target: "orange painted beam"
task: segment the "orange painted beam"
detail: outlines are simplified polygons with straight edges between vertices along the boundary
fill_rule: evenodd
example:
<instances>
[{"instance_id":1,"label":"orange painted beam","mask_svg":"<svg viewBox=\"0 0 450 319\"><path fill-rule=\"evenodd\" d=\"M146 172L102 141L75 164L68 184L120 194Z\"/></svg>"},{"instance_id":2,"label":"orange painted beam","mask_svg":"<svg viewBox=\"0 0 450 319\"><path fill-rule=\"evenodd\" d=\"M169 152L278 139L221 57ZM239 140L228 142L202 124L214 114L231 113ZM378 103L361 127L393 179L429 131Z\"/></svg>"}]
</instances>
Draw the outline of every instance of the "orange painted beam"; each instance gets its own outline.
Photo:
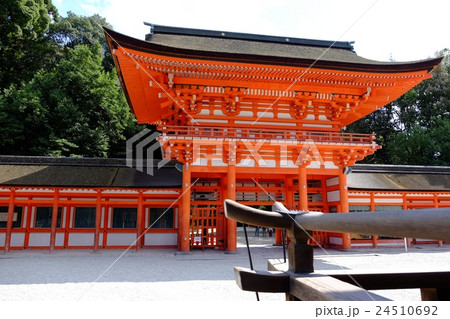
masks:
<instances>
[{"instance_id":1,"label":"orange painted beam","mask_svg":"<svg viewBox=\"0 0 450 319\"><path fill-rule=\"evenodd\" d=\"M347 125L385 105L400 96L425 79L431 76L430 71L439 63L440 59L429 60L425 63L407 64L393 69L391 63L381 64L379 68L368 67L342 66L336 65L329 68L322 66L320 68L289 65L278 65L247 60L214 60L214 56L206 57L193 51L188 54L176 54L145 48L153 44L142 41L141 47L125 36L116 34L113 36L121 38L120 45L107 34L107 38L124 88L132 108L139 122L156 123L162 120L170 121L175 111L185 112L184 120L194 117L207 102L216 100L217 95L222 95L222 108L226 108L230 116L238 115L247 105L242 103L263 100L269 104L280 98L282 104L300 105L311 102L317 102L317 106L324 106L324 101L330 103L327 117L334 112L334 117L339 120L339 128ZM234 123L234 119L226 119L227 125ZM258 111L254 108L253 117L257 118ZM284 107L278 103L275 108ZM274 108L274 113L278 114L279 110ZM287 120L280 117L281 122ZM386 68L381 72L380 67Z\"/></svg>"},{"instance_id":2,"label":"orange painted beam","mask_svg":"<svg viewBox=\"0 0 450 319\"><path fill-rule=\"evenodd\" d=\"M236 172L235 159L235 155L232 150L229 162L227 178L227 199L236 200ZM237 222L231 219L227 219L227 250L230 252L235 252L237 248Z\"/></svg>"},{"instance_id":3,"label":"orange painted beam","mask_svg":"<svg viewBox=\"0 0 450 319\"><path fill-rule=\"evenodd\" d=\"M189 232L190 226L191 202L191 172L189 169L190 164L183 164L182 185L182 200L181 208L179 216L178 230L179 244L179 250L182 252L186 252L190 251L190 236Z\"/></svg>"},{"instance_id":4,"label":"orange painted beam","mask_svg":"<svg viewBox=\"0 0 450 319\"><path fill-rule=\"evenodd\" d=\"M97 192L96 202L95 221L94 245L93 250L94 252L98 252L99 250L100 229L101 223L102 210L101 201L101 192L99 189Z\"/></svg>"},{"instance_id":5,"label":"orange painted beam","mask_svg":"<svg viewBox=\"0 0 450 319\"><path fill-rule=\"evenodd\" d=\"M55 248L56 232L57 227L58 211L58 204L59 192L60 191L56 190L54 195L53 202L52 215L51 224L50 245L50 253L54 252ZM61 213L61 215L61 224L63 217Z\"/></svg>"},{"instance_id":6,"label":"orange painted beam","mask_svg":"<svg viewBox=\"0 0 450 319\"><path fill-rule=\"evenodd\" d=\"M7 221L6 230L5 240L4 249L5 254L9 252L10 248L12 230L14 213L14 207L15 191L11 188L10 195L8 209Z\"/></svg>"},{"instance_id":7,"label":"orange painted beam","mask_svg":"<svg viewBox=\"0 0 450 319\"><path fill-rule=\"evenodd\" d=\"M298 177L299 179L298 185L299 189L299 210L308 210L308 199L307 178L307 172L306 167L302 166L299 169Z\"/></svg>"},{"instance_id":8,"label":"orange painted beam","mask_svg":"<svg viewBox=\"0 0 450 319\"><path fill-rule=\"evenodd\" d=\"M348 213L349 211L348 194L348 190L347 175L345 174L341 171L339 175L339 180L340 202L340 208L341 206L340 212L343 213ZM343 234L342 235L342 248L345 249L350 249L351 247L351 238L350 234L346 233L345 233Z\"/></svg>"},{"instance_id":9,"label":"orange painted beam","mask_svg":"<svg viewBox=\"0 0 450 319\"><path fill-rule=\"evenodd\" d=\"M137 231L136 246L136 251L139 251L143 245L143 236L144 214L143 201L143 197L142 192L139 192L138 199L137 214L136 227Z\"/></svg>"}]
</instances>

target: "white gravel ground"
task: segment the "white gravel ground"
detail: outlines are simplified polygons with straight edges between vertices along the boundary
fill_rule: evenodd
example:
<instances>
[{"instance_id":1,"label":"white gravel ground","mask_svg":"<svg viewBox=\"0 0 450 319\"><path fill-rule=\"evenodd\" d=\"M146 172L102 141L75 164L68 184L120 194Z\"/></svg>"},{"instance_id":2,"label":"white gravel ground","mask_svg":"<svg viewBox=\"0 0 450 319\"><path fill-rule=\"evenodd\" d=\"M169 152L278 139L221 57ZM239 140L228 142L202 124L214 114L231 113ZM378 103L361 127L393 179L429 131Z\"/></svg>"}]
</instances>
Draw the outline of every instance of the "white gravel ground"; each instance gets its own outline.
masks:
<instances>
[{"instance_id":1,"label":"white gravel ground","mask_svg":"<svg viewBox=\"0 0 450 319\"><path fill-rule=\"evenodd\" d=\"M0 301L105 301L109 302L126 301L219 301L255 301L255 293L242 291L235 285L233 270L234 266L249 267L249 262L243 238L239 238L237 253L229 254L216 250L196 250L184 254L172 249L129 251L123 254L124 250L103 250L96 254L89 250L58 250L51 254L44 250L13 251L0 255ZM431 245L412 246L406 253L403 248L361 249L348 251L315 249L315 269L322 272L355 269L363 272L376 271L450 270L450 246L438 247ZM251 251L255 269L267 270L267 259L283 257L282 247L272 245L273 237L255 238L251 235ZM420 301L419 290L406 291L378 291L378 293L395 300ZM260 294L262 301L284 301L284 294Z\"/></svg>"}]
</instances>

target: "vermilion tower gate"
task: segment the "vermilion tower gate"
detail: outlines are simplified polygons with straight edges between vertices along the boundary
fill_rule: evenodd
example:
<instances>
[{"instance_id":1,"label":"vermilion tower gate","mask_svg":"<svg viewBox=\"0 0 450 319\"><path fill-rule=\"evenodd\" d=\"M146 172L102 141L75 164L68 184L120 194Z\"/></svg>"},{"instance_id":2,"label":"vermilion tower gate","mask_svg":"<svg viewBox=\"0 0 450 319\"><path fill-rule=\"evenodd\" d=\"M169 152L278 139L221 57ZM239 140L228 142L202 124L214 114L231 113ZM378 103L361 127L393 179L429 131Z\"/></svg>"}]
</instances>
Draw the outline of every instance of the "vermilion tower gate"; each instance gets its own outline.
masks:
<instances>
[{"instance_id":1,"label":"vermilion tower gate","mask_svg":"<svg viewBox=\"0 0 450 319\"><path fill-rule=\"evenodd\" d=\"M178 28L150 25L151 31L143 42L109 30L105 32L129 104L140 123L156 124L161 134L159 138L166 158L183 163L182 195L178 219L178 249L187 252L191 245L218 247L232 251L236 250L236 223L223 217L223 199L228 198L250 205L270 205L275 199L284 202L289 209L315 209L327 212L348 212L347 179L345 173L348 167L379 149L374 134L353 134L341 132L344 127L391 102L428 77L441 59L434 59L405 63L397 63L373 61L357 56L350 42L335 42ZM350 237L346 234L333 235L332 240L324 234L316 234L316 240L346 248L350 248Z\"/></svg>"}]
</instances>

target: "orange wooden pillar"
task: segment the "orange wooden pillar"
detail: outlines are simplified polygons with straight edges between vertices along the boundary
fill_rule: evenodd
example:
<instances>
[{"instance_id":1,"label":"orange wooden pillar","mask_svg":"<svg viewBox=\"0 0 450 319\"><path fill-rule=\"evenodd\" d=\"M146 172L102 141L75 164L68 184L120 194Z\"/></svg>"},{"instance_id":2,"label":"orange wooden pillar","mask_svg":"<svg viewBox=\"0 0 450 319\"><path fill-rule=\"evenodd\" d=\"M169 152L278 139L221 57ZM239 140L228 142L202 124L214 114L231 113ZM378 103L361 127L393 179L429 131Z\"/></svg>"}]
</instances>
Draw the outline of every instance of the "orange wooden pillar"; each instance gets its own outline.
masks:
<instances>
[{"instance_id":1,"label":"orange wooden pillar","mask_svg":"<svg viewBox=\"0 0 450 319\"><path fill-rule=\"evenodd\" d=\"M53 201L52 218L51 225L50 244L50 252L54 252L55 248L56 234L58 215L58 206L59 190L56 189ZM61 218L62 220L62 215Z\"/></svg>"},{"instance_id":2,"label":"orange wooden pillar","mask_svg":"<svg viewBox=\"0 0 450 319\"><path fill-rule=\"evenodd\" d=\"M339 176L339 183L340 199L341 213L348 213L349 211L348 196L347 175L341 170ZM343 234L342 235L342 248L345 249L350 249L351 247L351 240L350 235L349 233L345 233Z\"/></svg>"},{"instance_id":3,"label":"orange wooden pillar","mask_svg":"<svg viewBox=\"0 0 450 319\"><path fill-rule=\"evenodd\" d=\"M94 244L93 251L98 253L99 249L100 229L101 225L101 217L102 213L101 200L101 192L99 189L97 192L96 203L95 222Z\"/></svg>"},{"instance_id":4,"label":"orange wooden pillar","mask_svg":"<svg viewBox=\"0 0 450 319\"><path fill-rule=\"evenodd\" d=\"M287 208L292 210L294 207L294 194L292 190L293 184L293 179L289 177L285 177L285 205ZM282 243L282 230L280 229L276 229L275 232L275 244L277 245L281 245Z\"/></svg>"},{"instance_id":5,"label":"orange wooden pillar","mask_svg":"<svg viewBox=\"0 0 450 319\"><path fill-rule=\"evenodd\" d=\"M406 193L403 193L402 196L403 201L402 204L402 210L406 210L408 209L408 205L407 200ZM412 245L412 239L410 238L406 238L407 246L407 247L411 247Z\"/></svg>"},{"instance_id":6,"label":"orange wooden pillar","mask_svg":"<svg viewBox=\"0 0 450 319\"><path fill-rule=\"evenodd\" d=\"M275 229L275 244L278 245L282 245L282 230L280 229Z\"/></svg>"},{"instance_id":7,"label":"orange wooden pillar","mask_svg":"<svg viewBox=\"0 0 450 319\"><path fill-rule=\"evenodd\" d=\"M185 163L183 166L182 183L182 200L181 211L179 215L178 227L179 247L179 251L184 252L190 251L190 224L191 192L191 172L189 169L189 163Z\"/></svg>"},{"instance_id":8,"label":"orange wooden pillar","mask_svg":"<svg viewBox=\"0 0 450 319\"><path fill-rule=\"evenodd\" d=\"M307 178L306 167L302 165L299 170L299 180L298 184L299 190L299 210L308 210L308 197L307 182Z\"/></svg>"},{"instance_id":9,"label":"orange wooden pillar","mask_svg":"<svg viewBox=\"0 0 450 319\"><path fill-rule=\"evenodd\" d=\"M227 219L227 252L235 252L237 244L237 223L235 220ZM228 165L227 192L227 198L232 200L236 200L236 167L234 161Z\"/></svg>"},{"instance_id":10,"label":"orange wooden pillar","mask_svg":"<svg viewBox=\"0 0 450 319\"><path fill-rule=\"evenodd\" d=\"M143 233L142 228L143 222L143 196L142 191L139 191L138 199L137 216L137 220L136 224L137 232L136 247L136 251L139 251L142 246L142 242Z\"/></svg>"},{"instance_id":11,"label":"orange wooden pillar","mask_svg":"<svg viewBox=\"0 0 450 319\"><path fill-rule=\"evenodd\" d=\"M8 208L6 231L4 249L5 254L9 252L10 248L11 238L12 234L12 230L14 213L14 208L15 190L11 189Z\"/></svg>"},{"instance_id":12,"label":"orange wooden pillar","mask_svg":"<svg viewBox=\"0 0 450 319\"><path fill-rule=\"evenodd\" d=\"M375 205L374 194L372 191L370 194L370 211L375 211ZM372 246L373 248L377 248L378 246L378 235L372 235Z\"/></svg>"},{"instance_id":13,"label":"orange wooden pillar","mask_svg":"<svg viewBox=\"0 0 450 319\"><path fill-rule=\"evenodd\" d=\"M439 204L438 195L436 194L434 194L434 208L439 208ZM438 247L442 247L443 246L443 242L444 241L440 240L438 242Z\"/></svg>"}]
</instances>

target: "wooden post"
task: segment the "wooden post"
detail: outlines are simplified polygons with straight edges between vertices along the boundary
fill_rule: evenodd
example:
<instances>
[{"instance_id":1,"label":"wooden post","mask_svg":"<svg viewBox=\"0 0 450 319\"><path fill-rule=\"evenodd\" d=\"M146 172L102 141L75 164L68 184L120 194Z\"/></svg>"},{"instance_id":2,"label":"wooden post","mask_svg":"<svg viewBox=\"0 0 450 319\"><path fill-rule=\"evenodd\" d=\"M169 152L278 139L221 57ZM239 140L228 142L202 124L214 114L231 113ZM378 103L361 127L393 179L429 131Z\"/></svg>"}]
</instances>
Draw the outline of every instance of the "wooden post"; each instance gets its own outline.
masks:
<instances>
[{"instance_id":1,"label":"wooden post","mask_svg":"<svg viewBox=\"0 0 450 319\"><path fill-rule=\"evenodd\" d=\"M275 229L275 245L282 245L282 230L280 229Z\"/></svg>"},{"instance_id":2,"label":"wooden post","mask_svg":"<svg viewBox=\"0 0 450 319\"><path fill-rule=\"evenodd\" d=\"M342 170L341 169L339 176L339 180L340 200L341 212L344 213L349 213L348 194L347 179L347 175L342 172ZM348 233L343 233L342 236L342 248L345 249L350 249L351 247L351 241L350 234Z\"/></svg>"},{"instance_id":3,"label":"wooden post","mask_svg":"<svg viewBox=\"0 0 450 319\"><path fill-rule=\"evenodd\" d=\"M308 196L307 183L307 179L306 166L302 165L299 170L299 180L298 184L299 190L299 210L308 210Z\"/></svg>"},{"instance_id":4,"label":"wooden post","mask_svg":"<svg viewBox=\"0 0 450 319\"><path fill-rule=\"evenodd\" d=\"M54 252L55 248L56 234L57 225L58 213L58 203L59 191L60 190L56 189L53 201L52 218L51 225L50 244L50 253Z\"/></svg>"},{"instance_id":5,"label":"wooden post","mask_svg":"<svg viewBox=\"0 0 450 319\"><path fill-rule=\"evenodd\" d=\"M439 208L439 202L437 194L435 192L434 197L434 208ZM438 242L438 247L442 247L443 246L443 242L444 241L440 240Z\"/></svg>"},{"instance_id":6,"label":"wooden post","mask_svg":"<svg viewBox=\"0 0 450 319\"><path fill-rule=\"evenodd\" d=\"M312 237L312 232L307 231L304 229L299 227L297 223L292 223L291 227L287 231L287 236L291 239L292 243L288 247L288 263L289 271L293 273L314 273L314 256L313 247L306 242ZM286 293L286 301L295 301L300 299L289 293Z\"/></svg>"},{"instance_id":7,"label":"wooden post","mask_svg":"<svg viewBox=\"0 0 450 319\"><path fill-rule=\"evenodd\" d=\"M374 194L372 191L370 194L370 211L375 211L375 207ZM372 235L372 246L373 248L377 248L378 246L378 235Z\"/></svg>"},{"instance_id":8,"label":"wooden post","mask_svg":"<svg viewBox=\"0 0 450 319\"><path fill-rule=\"evenodd\" d=\"M408 209L408 205L406 195L406 193L403 193L402 196L403 201L402 204L402 208L403 210L407 210ZM407 247L411 247L412 245L412 239L410 238L406 238L407 243Z\"/></svg>"},{"instance_id":9,"label":"wooden post","mask_svg":"<svg viewBox=\"0 0 450 319\"><path fill-rule=\"evenodd\" d=\"M102 206L101 208L101 190L97 190L96 204L95 221L94 245L93 250L96 254L99 250L100 228L101 224Z\"/></svg>"},{"instance_id":10,"label":"wooden post","mask_svg":"<svg viewBox=\"0 0 450 319\"><path fill-rule=\"evenodd\" d=\"M289 209L293 210L294 208L294 193L292 188L293 186L293 178L287 177L285 179L285 201L286 205L285 206ZM282 238L283 234L281 229L276 229L275 232L275 244L278 245L282 245Z\"/></svg>"},{"instance_id":11,"label":"wooden post","mask_svg":"<svg viewBox=\"0 0 450 319\"><path fill-rule=\"evenodd\" d=\"M27 202L26 206L27 216L25 223L25 225L26 229L30 229L29 228L32 223L32 210L31 197L27 197ZM29 242L30 232L28 231L25 232L24 244L24 248L28 248L29 246Z\"/></svg>"},{"instance_id":12,"label":"wooden post","mask_svg":"<svg viewBox=\"0 0 450 319\"><path fill-rule=\"evenodd\" d=\"M286 178L285 181L285 196L286 207L289 209L293 210L295 209L294 205L295 205L294 193L293 188L293 178Z\"/></svg>"},{"instance_id":13,"label":"wooden post","mask_svg":"<svg viewBox=\"0 0 450 319\"><path fill-rule=\"evenodd\" d=\"M236 220L227 219L227 227L228 231L227 238L227 252L235 252L237 244L237 224ZM236 190L235 186L236 182L236 168L235 163L230 163L228 167L227 191L227 198L235 201L236 195Z\"/></svg>"},{"instance_id":14,"label":"wooden post","mask_svg":"<svg viewBox=\"0 0 450 319\"><path fill-rule=\"evenodd\" d=\"M137 227L137 230L136 251L139 251L141 247L143 242L141 237L143 232L142 231L143 208L143 196L142 191L139 191L138 199L137 216L136 229Z\"/></svg>"},{"instance_id":15,"label":"wooden post","mask_svg":"<svg viewBox=\"0 0 450 319\"><path fill-rule=\"evenodd\" d=\"M15 190L11 188L10 192L10 196L8 210L7 220L6 231L4 249L5 254L9 252L11 239L13 222L14 212L14 208Z\"/></svg>"},{"instance_id":16,"label":"wooden post","mask_svg":"<svg viewBox=\"0 0 450 319\"><path fill-rule=\"evenodd\" d=\"M190 251L190 210L191 202L190 204L191 196L191 173L189 169L189 163L185 163L183 166L182 183L182 199L181 212L178 225L179 249L182 252L186 252Z\"/></svg>"}]
</instances>

